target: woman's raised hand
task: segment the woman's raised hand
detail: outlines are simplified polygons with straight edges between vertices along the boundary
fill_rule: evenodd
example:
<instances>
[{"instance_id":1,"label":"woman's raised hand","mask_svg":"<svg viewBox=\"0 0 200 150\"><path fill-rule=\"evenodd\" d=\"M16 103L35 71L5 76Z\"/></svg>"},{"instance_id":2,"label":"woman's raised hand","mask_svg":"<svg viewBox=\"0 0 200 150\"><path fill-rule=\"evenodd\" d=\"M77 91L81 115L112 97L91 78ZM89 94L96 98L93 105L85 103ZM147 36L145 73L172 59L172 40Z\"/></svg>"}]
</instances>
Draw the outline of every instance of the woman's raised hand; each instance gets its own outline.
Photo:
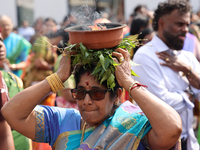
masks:
<instances>
[{"instance_id":1,"label":"woman's raised hand","mask_svg":"<svg viewBox=\"0 0 200 150\"><path fill-rule=\"evenodd\" d=\"M71 58L72 52L65 52L62 57L60 61L60 62L57 72L56 72L60 78L62 82L64 82L68 79L71 74L72 69L71 68Z\"/></svg>"},{"instance_id":2,"label":"woman's raised hand","mask_svg":"<svg viewBox=\"0 0 200 150\"><path fill-rule=\"evenodd\" d=\"M112 55L118 58L116 59L117 58L113 58L115 62L119 64L119 65L116 66L115 73L116 78L120 86L121 86L127 90L130 86L131 82L134 82L134 80L131 75L131 68L130 59L130 55L128 51L129 50L125 50L123 49L119 48L115 50L118 52L113 52ZM129 82L129 84L126 83Z\"/></svg>"}]
</instances>

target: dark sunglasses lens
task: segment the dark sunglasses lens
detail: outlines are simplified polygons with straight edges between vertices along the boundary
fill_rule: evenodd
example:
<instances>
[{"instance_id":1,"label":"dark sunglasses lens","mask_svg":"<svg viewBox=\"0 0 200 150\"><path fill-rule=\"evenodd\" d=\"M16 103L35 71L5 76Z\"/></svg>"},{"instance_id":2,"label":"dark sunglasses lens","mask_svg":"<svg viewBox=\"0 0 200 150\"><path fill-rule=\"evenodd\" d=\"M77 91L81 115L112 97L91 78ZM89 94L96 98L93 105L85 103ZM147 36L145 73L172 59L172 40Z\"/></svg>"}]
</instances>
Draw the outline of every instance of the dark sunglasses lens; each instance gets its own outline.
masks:
<instances>
[{"instance_id":1,"label":"dark sunglasses lens","mask_svg":"<svg viewBox=\"0 0 200 150\"><path fill-rule=\"evenodd\" d=\"M92 90L91 92L90 90L90 94L89 92L91 99L96 100L102 100L105 96L105 91L103 90Z\"/></svg>"},{"instance_id":2,"label":"dark sunglasses lens","mask_svg":"<svg viewBox=\"0 0 200 150\"><path fill-rule=\"evenodd\" d=\"M71 93L72 93L72 97L75 99L82 100L80 99L84 99L85 95L85 91L83 90L73 89Z\"/></svg>"},{"instance_id":3,"label":"dark sunglasses lens","mask_svg":"<svg viewBox=\"0 0 200 150\"><path fill-rule=\"evenodd\" d=\"M89 94L91 99L96 100L100 100L104 99L105 95L105 93L108 91L102 90L92 90L88 91L88 93ZM79 100L80 100L84 99L87 92L84 90L77 89L73 89L71 90L72 96L73 98Z\"/></svg>"}]
</instances>

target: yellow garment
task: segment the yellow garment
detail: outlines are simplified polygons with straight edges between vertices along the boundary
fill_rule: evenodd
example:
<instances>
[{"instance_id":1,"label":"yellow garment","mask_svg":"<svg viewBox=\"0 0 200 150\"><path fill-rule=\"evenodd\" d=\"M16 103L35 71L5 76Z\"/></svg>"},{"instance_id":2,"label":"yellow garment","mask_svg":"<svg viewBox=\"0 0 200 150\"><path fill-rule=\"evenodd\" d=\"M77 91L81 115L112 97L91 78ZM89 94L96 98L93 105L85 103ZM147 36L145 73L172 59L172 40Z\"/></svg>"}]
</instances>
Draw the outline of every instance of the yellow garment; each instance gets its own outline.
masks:
<instances>
[{"instance_id":1,"label":"yellow garment","mask_svg":"<svg viewBox=\"0 0 200 150\"><path fill-rule=\"evenodd\" d=\"M23 77L24 87L26 88L30 86L33 82L41 81L45 79L48 75L52 74L54 72L51 70L46 70L38 68L36 68L35 64L35 60L38 58L43 60L47 62L48 64L53 65L54 65L55 61L56 61L57 55L54 51L53 53L53 48L49 42L47 37L42 36L42 37L37 38L33 46L32 53L34 53L34 55L31 59L30 65L26 68L25 75L24 79Z\"/></svg>"}]
</instances>

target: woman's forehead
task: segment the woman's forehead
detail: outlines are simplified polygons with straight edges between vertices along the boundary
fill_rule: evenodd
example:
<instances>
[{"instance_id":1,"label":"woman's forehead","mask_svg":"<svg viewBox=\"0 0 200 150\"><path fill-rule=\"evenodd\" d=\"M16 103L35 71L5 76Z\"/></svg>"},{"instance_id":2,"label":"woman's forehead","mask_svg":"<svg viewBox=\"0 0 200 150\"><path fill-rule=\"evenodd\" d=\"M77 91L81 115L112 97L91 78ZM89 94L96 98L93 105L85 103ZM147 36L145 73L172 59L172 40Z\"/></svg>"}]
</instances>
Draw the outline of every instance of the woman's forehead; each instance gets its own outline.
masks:
<instances>
[{"instance_id":1,"label":"woman's forehead","mask_svg":"<svg viewBox=\"0 0 200 150\"><path fill-rule=\"evenodd\" d=\"M82 75L80 79L79 85L84 86L89 86L90 87L94 86L98 87L102 87L102 85L99 85L101 84L97 81L96 80L94 76L90 74L86 73Z\"/></svg>"}]
</instances>

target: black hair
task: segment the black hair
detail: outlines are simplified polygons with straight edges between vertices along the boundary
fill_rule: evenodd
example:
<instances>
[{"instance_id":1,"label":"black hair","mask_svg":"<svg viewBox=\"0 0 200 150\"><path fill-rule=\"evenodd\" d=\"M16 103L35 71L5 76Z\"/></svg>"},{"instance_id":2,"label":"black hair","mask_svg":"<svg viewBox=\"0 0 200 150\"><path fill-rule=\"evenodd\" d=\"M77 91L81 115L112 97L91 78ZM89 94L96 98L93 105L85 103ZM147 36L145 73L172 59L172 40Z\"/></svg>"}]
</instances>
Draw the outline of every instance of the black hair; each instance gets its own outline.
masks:
<instances>
[{"instance_id":1,"label":"black hair","mask_svg":"<svg viewBox=\"0 0 200 150\"><path fill-rule=\"evenodd\" d=\"M69 14L68 14L64 17L63 22L66 22L68 20L70 20L68 19L72 16L70 12Z\"/></svg>"},{"instance_id":2,"label":"black hair","mask_svg":"<svg viewBox=\"0 0 200 150\"><path fill-rule=\"evenodd\" d=\"M137 5L134 9L134 13L139 13L137 12L141 10L140 9L144 7L144 8L148 9L147 8L145 5Z\"/></svg>"},{"instance_id":3,"label":"black hair","mask_svg":"<svg viewBox=\"0 0 200 150\"><path fill-rule=\"evenodd\" d=\"M151 28L145 28L145 29L141 31L137 39L144 39L145 36L152 33L153 32L155 31ZM139 48L140 47L135 47L134 50L134 55L136 53ZM142 41L138 41L140 42L141 45L142 43Z\"/></svg>"},{"instance_id":4,"label":"black hair","mask_svg":"<svg viewBox=\"0 0 200 150\"><path fill-rule=\"evenodd\" d=\"M142 33L140 35L139 33L138 39L144 39L145 36L152 33L153 32L155 31L151 28L146 28L140 32Z\"/></svg>"},{"instance_id":5,"label":"black hair","mask_svg":"<svg viewBox=\"0 0 200 150\"><path fill-rule=\"evenodd\" d=\"M88 73L92 73L92 72L96 66L93 64L88 65L86 64L85 66L81 66L77 71L75 71L74 75L76 86L77 89L77 86L80 81L81 76L84 75L84 74L90 72ZM116 85L113 90L111 88L110 93L110 97L111 99L115 97L117 94L117 90L118 88L122 88L118 83L115 77L115 83ZM106 87L107 87L107 80L103 82L102 85Z\"/></svg>"},{"instance_id":6,"label":"black hair","mask_svg":"<svg viewBox=\"0 0 200 150\"><path fill-rule=\"evenodd\" d=\"M49 21L53 21L57 26L57 22L52 18L47 18L44 20L44 24L45 23Z\"/></svg>"},{"instance_id":7,"label":"black hair","mask_svg":"<svg viewBox=\"0 0 200 150\"><path fill-rule=\"evenodd\" d=\"M132 21L130 31L130 35L133 35L138 34L141 30L141 28L146 28L148 26L150 18L147 16L140 14L136 14L138 15L134 16Z\"/></svg>"},{"instance_id":8,"label":"black hair","mask_svg":"<svg viewBox=\"0 0 200 150\"><path fill-rule=\"evenodd\" d=\"M67 22L65 21L69 20L69 16L67 15L66 15L63 20L63 22Z\"/></svg>"},{"instance_id":9,"label":"black hair","mask_svg":"<svg viewBox=\"0 0 200 150\"><path fill-rule=\"evenodd\" d=\"M167 14L169 14L174 10L179 10L180 13L186 13L191 11L191 6L189 2L185 0L168 0L168 1L160 3L159 4L157 8L154 13L153 26L153 28L156 32L158 29L158 22L161 17Z\"/></svg>"}]
</instances>

